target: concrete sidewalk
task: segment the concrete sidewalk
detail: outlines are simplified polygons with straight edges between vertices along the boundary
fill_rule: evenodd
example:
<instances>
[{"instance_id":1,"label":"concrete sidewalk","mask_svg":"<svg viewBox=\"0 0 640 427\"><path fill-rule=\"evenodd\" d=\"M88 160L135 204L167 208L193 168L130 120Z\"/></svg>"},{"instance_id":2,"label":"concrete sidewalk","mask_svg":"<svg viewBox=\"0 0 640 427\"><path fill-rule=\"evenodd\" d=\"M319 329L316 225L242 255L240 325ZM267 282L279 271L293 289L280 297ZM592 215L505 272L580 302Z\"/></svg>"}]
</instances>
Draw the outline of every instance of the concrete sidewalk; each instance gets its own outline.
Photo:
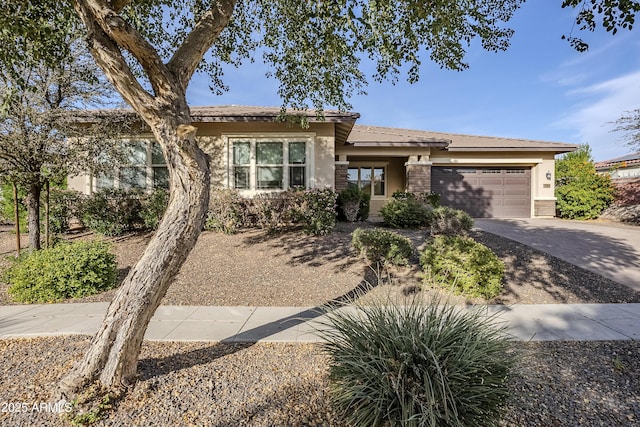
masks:
<instances>
[{"instance_id":1,"label":"concrete sidewalk","mask_svg":"<svg viewBox=\"0 0 640 427\"><path fill-rule=\"evenodd\" d=\"M160 306L153 318L145 336L146 340L167 341L265 342L316 342L321 341L315 333L325 319L319 308L280 307L167 306ZM562 340L630 340L640 339L640 304L551 304L539 305L488 306L488 313L498 313L499 319L506 322L514 339L539 341ZM92 334L96 332L106 312L108 303L74 303L64 304L0 306L0 339L5 338L68 335L73 334ZM352 307L344 307L339 310L356 310Z\"/></svg>"}]
</instances>

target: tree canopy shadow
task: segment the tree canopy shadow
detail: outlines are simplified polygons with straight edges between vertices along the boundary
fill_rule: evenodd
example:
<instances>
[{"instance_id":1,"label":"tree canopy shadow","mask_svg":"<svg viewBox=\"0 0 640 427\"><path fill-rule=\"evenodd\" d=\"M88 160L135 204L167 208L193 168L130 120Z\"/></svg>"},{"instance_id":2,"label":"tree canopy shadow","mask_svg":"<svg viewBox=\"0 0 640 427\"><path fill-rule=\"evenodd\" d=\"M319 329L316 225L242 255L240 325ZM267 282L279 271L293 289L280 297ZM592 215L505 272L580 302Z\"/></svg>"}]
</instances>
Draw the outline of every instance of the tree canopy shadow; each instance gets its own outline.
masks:
<instances>
[{"instance_id":1,"label":"tree canopy shadow","mask_svg":"<svg viewBox=\"0 0 640 427\"><path fill-rule=\"evenodd\" d=\"M446 186L440 186L434 185L434 191L441 195L440 204L465 211L474 217L491 217L492 201L492 194L483 188L475 188L463 179L466 177L455 169L451 169L448 175L449 180Z\"/></svg>"},{"instance_id":2,"label":"tree canopy shadow","mask_svg":"<svg viewBox=\"0 0 640 427\"><path fill-rule=\"evenodd\" d=\"M594 273L630 287L640 290L640 284L637 276L632 273L640 270L640 250L629 243L631 241L627 236L623 237L616 227L585 223L573 222L564 223L560 220L549 220L541 219L527 220L505 219L484 220L479 227L486 231L501 235L573 264L577 265ZM637 230L626 228L621 232L633 236L640 236Z\"/></svg>"},{"instance_id":3,"label":"tree canopy shadow","mask_svg":"<svg viewBox=\"0 0 640 427\"><path fill-rule=\"evenodd\" d=\"M363 279L354 288L340 296L329 300L324 303L308 309L301 308L300 312L256 327L242 332L206 347L184 353L180 353L161 358L140 359L138 363L140 379L145 380L155 377L209 363L217 359L251 347L259 341L281 331L285 324L287 329L296 327L305 322L316 319L330 311L350 304L358 298L364 295L379 284L374 271L370 268L365 268L363 272Z\"/></svg>"},{"instance_id":4,"label":"tree canopy shadow","mask_svg":"<svg viewBox=\"0 0 640 427\"><path fill-rule=\"evenodd\" d=\"M539 250L513 240L490 233L481 231L473 231L473 237L490 248L505 264L504 290L492 303L506 304L527 303L528 297L539 301L547 298L549 303L630 303L640 302L640 293L624 285Z\"/></svg>"}]
</instances>

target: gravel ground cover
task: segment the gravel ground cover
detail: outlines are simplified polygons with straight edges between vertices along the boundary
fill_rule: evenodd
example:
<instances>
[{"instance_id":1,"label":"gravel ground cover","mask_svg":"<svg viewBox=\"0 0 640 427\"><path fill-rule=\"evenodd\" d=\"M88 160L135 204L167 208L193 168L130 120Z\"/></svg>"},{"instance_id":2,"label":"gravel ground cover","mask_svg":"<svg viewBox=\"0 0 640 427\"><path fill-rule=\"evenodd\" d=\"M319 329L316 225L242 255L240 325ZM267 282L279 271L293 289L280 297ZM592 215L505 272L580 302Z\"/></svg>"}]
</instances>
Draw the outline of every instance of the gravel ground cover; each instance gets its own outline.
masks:
<instances>
[{"instance_id":1,"label":"gravel ground cover","mask_svg":"<svg viewBox=\"0 0 640 427\"><path fill-rule=\"evenodd\" d=\"M318 345L278 344L233 345L198 342L165 343L145 341L139 365L140 380L101 425L247 426L286 426L343 425L328 403L327 358ZM312 306L353 296L366 283L376 283L376 276L364 262L352 254L349 243L352 226L342 224L331 236L312 237L293 232L273 237L254 231L233 236L204 232L166 296L162 304ZM514 393L502 426L632 426L640 424L640 341L609 342L545 342L513 343L523 359L509 384ZM639 294L619 284L518 243L488 233L474 232L474 237L494 250L507 266L504 292L492 303L573 303L640 302ZM0 340L0 426L64 425L57 415L32 409L33 404L50 403L54 385L81 355L89 343L87 336ZM422 283L416 263L411 268L391 271L392 280L370 289L366 297L406 293ZM134 235L115 240L121 277L137 261L150 236ZM0 265L9 262L1 256L10 254L14 238L6 227L0 228ZM419 246L425 242L425 231L405 232ZM109 301L113 294L112 290L80 301ZM0 304L10 304L5 285L0 285ZM15 403L26 403L30 410L16 413Z\"/></svg>"},{"instance_id":2,"label":"gravel ground cover","mask_svg":"<svg viewBox=\"0 0 640 427\"><path fill-rule=\"evenodd\" d=\"M228 235L204 231L163 300L164 305L288 306L318 306L337 299L343 301L353 297L357 291L368 290L366 298L378 299L399 297L422 286L422 277L417 255L409 268L392 269L388 274L379 274L353 253L350 244L354 225L341 223L334 232L327 236L308 236L299 232L292 232L271 236L259 231L251 231L234 235ZM585 270L517 242L488 233L473 231L473 237L493 250L506 264L506 274L503 293L489 303L510 304L585 303L607 303L640 302L640 293L589 271ZM134 235L113 239L121 278L138 261L150 237L149 233ZM14 238L6 226L0 229L0 267L7 264ZM404 231L419 249L427 239L427 230ZM111 301L115 289L101 294L67 302ZM7 284L0 284L0 305L12 304L7 292ZM453 298L457 302L478 303L484 301ZM72 238L93 238L91 234L84 233Z\"/></svg>"},{"instance_id":3,"label":"gravel ground cover","mask_svg":"<svg viewBox=\"0 0 640 427\"><path fill-rule=\"evenodd\" d=\"M344 425L328 403L327 357L318 345L281 344L229 345L196 342L186 343L144 342L139 367L140 379L110 415L96 425L113 426L338 426ZM502 426L636 426L640 419L640 368L637 362L640 343L636 341L620 342L573 342L513 343L524 361L509 382L514 396L509 403ZM0 414L0 426L56 426L65 424L54 414L29 410L22 412L10 411L9 403L26 403L29 409L35 404L50 402L54 385L88 345L88 337L0 340L0 356L3 361L0 379L0 405L6 405Z\"/></svg>"}]
</instances>

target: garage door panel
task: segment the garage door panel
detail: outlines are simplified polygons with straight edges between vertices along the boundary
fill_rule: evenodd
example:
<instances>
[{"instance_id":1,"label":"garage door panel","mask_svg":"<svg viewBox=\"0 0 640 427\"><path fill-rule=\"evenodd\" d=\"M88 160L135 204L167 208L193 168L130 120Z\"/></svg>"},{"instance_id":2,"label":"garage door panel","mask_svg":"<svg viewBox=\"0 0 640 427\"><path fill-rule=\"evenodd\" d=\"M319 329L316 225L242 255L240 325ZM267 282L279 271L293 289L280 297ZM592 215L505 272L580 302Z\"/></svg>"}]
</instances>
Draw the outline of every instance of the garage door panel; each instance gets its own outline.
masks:
<instances>
[{"instance_id":1,"label":"garage door panel","mask_svg":"<svg viewBox=\"0 0 640 427\"><path fill-rule=\"evenodd\" d=\"M475 217L530 217L530 168L476 168L470 167L454 168L432 167L432 190L440 194L442 204L466 211Z\"/></svg>"},{"instance_id":2,"label":"garage door panel","mask_svg":"<svg viewBox=\"0 0 640 427\"><path fill-rule=\"evenodd\" d=\"M504 188L504 193L503 191L504 196L517 196L528 197L530 193L529 189L527 188L509 186Z\"/></svg>"},{"instance_id":3,"label":"garage door panel","mask_svg":"<svg viewBox=\"0 0 640 427\"><path fill-rule=\"evenodd\" d=\"M505 185L516 186L522 186L526 185L528 186L530 182L530 179L526 177L515 178L511 177L506 177L504 181Z\"/></svg>"},{"instance_id":4,"label":"garage door panel","mask_svg":"<svg viewBox=\"0 0 640 427\"><path fill-rule=\"evenodd\" d=\"M503 186L505 181L501 178L497 177L482 177L482 179L478 180L478 184L479 184L485 187L499 186Z\"/></svg>"}]
</instances>

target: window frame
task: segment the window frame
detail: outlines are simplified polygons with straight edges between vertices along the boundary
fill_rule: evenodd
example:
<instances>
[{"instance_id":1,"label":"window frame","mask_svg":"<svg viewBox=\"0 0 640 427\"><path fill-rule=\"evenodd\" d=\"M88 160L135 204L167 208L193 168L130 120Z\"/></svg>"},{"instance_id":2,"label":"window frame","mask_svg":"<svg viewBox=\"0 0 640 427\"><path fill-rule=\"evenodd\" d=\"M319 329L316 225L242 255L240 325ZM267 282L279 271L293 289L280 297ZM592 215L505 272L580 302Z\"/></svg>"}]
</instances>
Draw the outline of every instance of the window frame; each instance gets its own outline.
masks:
<instances>
[{"instance_id":1,"label":"window frame","mask_svg":"<svg viewBox=\"0 0 640 427\"><path fill-rule=\"evenodd\" d=\"M105 175L103 177L97 176L92 176L91 183L91 192L95 192L105 188L120 189L125 189L122 171L126 169L144 169L144 187L128 187L127 190L140 190L146 192L151 192L157 189L168 189L168 185L166 188L154 185L156 169L167 169L166 161L162 155L162 163L154 162L153 156L154 154L154 145L160 145L152 138L137 138L135 139L122 139L121 144L128 145L139 144L145 146L145 164L132 162L121 165L113 174ZM99 181L106 178L111 181L111 186L99 186ZM167 175L167 184L169 183L169 179Z\"/></svg>"},{"instance_id":2,"label":"window frame","mask_svg":"<svg viewBox=\"0 0 640 427\"><path fill-rule=\"evenodd\" d=\"M371 177L375 178L375 169L383 169L383 173L384 179L382 179L384 195L375 195L375 185L373 185L375 179L372 179L370 185L370 190L371 200L385 200L389 198L388 187L389 180L388 171L388 162L368 162L364 163L356 162L350 162L347 168L350 169L358 169L358 187L362 188L360 183L362 175L362 169L367 169L371 170ZM351 180L347 179L350 185Z\"/></svg>"},{"instance_id":3,"label":"window frame","mask_svg":"<svg viewBox=\"0 0 640 427\"><path fill-rule=\"evenodd\" d=\"M314 188L314 154L312 141L314 136L307 134L292 134L288 135L276 134L259 134L257 135L226 135L226 172L225 187L237 191L246 196L252 196L258 194L282 192L294 188ZM282 188L258 188L258 171L259 167L279 167L282 171ZM282 164L263 163L258 163L257 154L258 143L279 143L282 148ZM234 144L239 143L249 143L249 163L234 164ZM249 167L249 183L248 188L236 188L235 167ZM291 163L290 150L293 143L303 143L305 156L304 163ZM291 187L291 177L292 169L304 169L304 185Z\"/></svg>"}]
</instances>

